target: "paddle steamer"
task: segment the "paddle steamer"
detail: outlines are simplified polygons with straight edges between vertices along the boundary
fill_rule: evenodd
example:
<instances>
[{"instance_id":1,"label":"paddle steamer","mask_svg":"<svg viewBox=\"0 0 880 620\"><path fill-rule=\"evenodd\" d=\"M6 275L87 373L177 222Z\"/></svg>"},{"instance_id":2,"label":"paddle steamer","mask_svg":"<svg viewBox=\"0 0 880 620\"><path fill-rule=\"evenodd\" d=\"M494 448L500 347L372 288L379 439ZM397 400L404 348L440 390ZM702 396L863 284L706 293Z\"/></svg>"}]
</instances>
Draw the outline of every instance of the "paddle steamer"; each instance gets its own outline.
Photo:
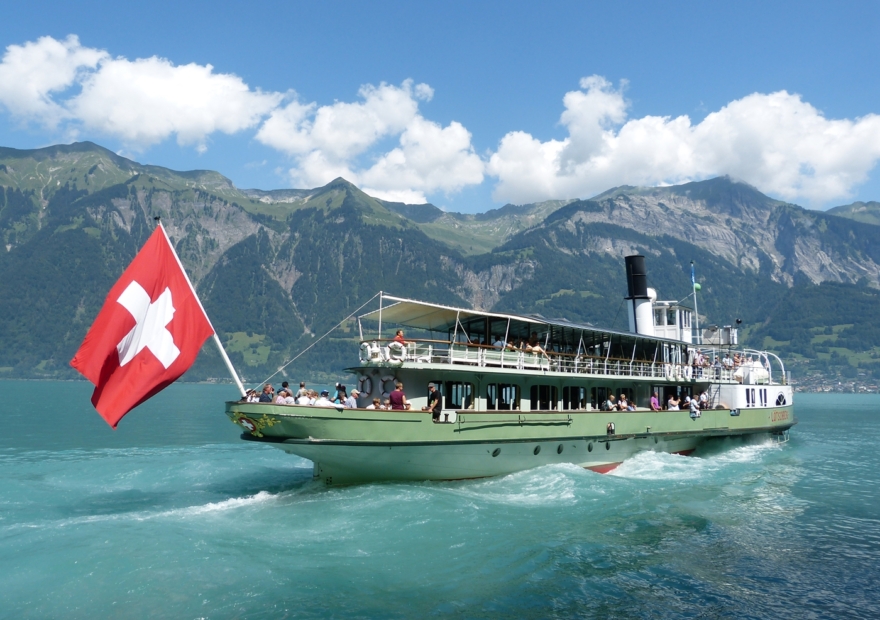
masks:
<instances>
[{"instance_id":1,"label":"paddle steamer","mask_svg":"<svg viewBox=\"0 0 880 620\"><path fill-rule=\"evenodd\" d=\"M632 455L647 450L687 454L709 438L766 435L783 442L794 423L793 394L782 360L771 352L738 348L737 326L699 328L694 311L688 304L656 300L656 293L647 286L644 256L627 256L629 332L623 332L560 320L471 310L381 295L378 309L358 317L361 343L359 364L350 369L361 392L357 409L237 402L226 403L226 414L244 429L242 439L267 443L313 461L315 477L330 485L382 480L451 480L495 476L550 464L567 463L606 473ZM386 398L399 381L412 407L408 410L366 410L374 397ZM670 395L698 397L705 392L708 405L695 416L683 403L679 411L665 410ZM438 422L426 407L429 382L440 388L442 411ZM610 395L625 394L636 410L608 411L604 405ZM382 337L399 327L420 333L402 343ZM650 401L655 391L664 410L652 411ZM538 346L515 346L535 339ZM738 367L726 363L727 359L740 359Z\"/></svg>"}]
</instances>

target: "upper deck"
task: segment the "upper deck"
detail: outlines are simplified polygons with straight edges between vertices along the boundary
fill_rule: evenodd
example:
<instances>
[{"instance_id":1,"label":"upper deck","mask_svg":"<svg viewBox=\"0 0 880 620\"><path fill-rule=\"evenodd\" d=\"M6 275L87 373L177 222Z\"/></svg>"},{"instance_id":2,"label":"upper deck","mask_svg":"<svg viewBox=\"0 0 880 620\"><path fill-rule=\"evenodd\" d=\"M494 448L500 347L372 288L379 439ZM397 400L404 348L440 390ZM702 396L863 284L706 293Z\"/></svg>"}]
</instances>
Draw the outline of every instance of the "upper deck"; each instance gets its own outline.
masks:
<instances>
[{"instance_id":1,"label":"upper deck","mask_svg":"<svg viewBox=\"0 0 880 620\"><path fill-rule=\"evenodd\" d=\"M405 366L409 368L435 368L439 365L462 371L482 369L525 374L592 375L602 377L721 383L786 384L787 380L783 363L776 355L765 351L715 346L701 346L682 341L596 328L592 326L536 317L483 312L384 296L392 304L358 318L361 338L360 362L362 366ZM433 337L404 337L405 344L381 336L383 320L386 327L390 324L416 329ZM375 321L379 323L377 338L365 337L362 321Z\"/></svg>"}]
</instances>

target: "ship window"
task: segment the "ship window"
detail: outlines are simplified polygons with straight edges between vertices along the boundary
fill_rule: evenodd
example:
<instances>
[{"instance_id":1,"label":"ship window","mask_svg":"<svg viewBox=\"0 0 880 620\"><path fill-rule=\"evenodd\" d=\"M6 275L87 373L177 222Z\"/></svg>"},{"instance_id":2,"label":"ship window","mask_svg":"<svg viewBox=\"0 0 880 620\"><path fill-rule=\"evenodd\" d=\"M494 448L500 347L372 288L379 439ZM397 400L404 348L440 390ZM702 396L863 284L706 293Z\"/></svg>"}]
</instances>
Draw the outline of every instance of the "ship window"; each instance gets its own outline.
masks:
<instances>
[{"instance_id":1,"label":"ship window","mask_svg":"<svg viewBox=\"0 0 880 620\"><path fill-rule=\"evenodd\" d=\"M487 384L487 400L486 407L490 410L518 410L520 399L520 386L512 384L493 384Z\"/></svg>"},{"instance_id":2,"label":"ship window","mask_svg":"<svg viewBox=\"0 0 880 620\"><path fill-rule=\"evenodd\" d=\"M586 388L577 386L564 386L562 390L563 400L563 409L567 410L572 409L586 409L587 401L587 392Z\"/></svg>"},{"instance_id":3,"label":"ship window","mask_svg":"<svg viewBox=\"0 0 880 620\"><path fill-rule=\"evenodd\" d=\"M654 309L654 322L655 326L661 326L665 325L664 320L664 316L665 314L663 309Z\"/></svg>"},{"instance_id":4,"label":"ship window","mask_svg":"<svg viewBox=\"0 0 880 620\"><path fill-rule=\"evenodd\" d=\"M448 381L445 385L446 387L446 393L444 394L445 402L445 409L469 409L473 404L473 384L469 383L455 382Z\"/></svg>"},{"instance_id":5,"label":"ship window","mask_svg":"<svg viewBox=\"0 0 880 620\"><path fill-rule=\"evenodd\" d=\"M533 385L530 390L531 410L554 410L557 408L558 396L558 389L556 386L544 385Z\"/></svg>"},{"instance_id":6,"label":"ship window","mask_svg":"<svg viewBox=\"0 0 880 620\"><path fill-rule=\"evenodd\" d=\"M676 309L672 308L667 309L666 324L669 325L676 325L677 323L676 319L677 313Z\"/></svg>"}]
</instances>

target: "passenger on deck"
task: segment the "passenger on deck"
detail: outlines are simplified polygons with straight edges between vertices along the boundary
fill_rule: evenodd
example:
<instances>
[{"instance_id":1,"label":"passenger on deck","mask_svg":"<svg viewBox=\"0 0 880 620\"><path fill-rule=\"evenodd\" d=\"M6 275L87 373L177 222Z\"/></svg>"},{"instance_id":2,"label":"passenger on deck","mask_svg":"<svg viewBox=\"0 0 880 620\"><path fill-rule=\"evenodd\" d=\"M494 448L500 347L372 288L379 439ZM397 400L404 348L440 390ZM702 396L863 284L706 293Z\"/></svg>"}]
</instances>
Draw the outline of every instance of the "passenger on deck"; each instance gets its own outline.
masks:
<instances>
[{"instance_id":1,"label":"passenger on deck","mask_svg":"<svg viewBox=\"0 0 880 620\"><path fill-rule=\"evenodd\" d=\"M493 343L493 347L500 350L505 348L506 344L502 338L501 336L497 336L495 342Z\"/></svg>"},{"instance_id":2,"label":"passenger on deck","mask_svg":"<svg viewBox=\"0 0 880 620\"><path fill-rule=\"evenodd\" d=\"M708 409L709 405L707 392L704 389L699 396L699 406L701 410Z\"/></svg>"},{"instance_id":3,"label":"passenger on deck","mask_svg":"<svg viewBox=\"0 0 880 620\"><path fill-rule=\"evenodd\" d=\"M676 394L672 394L669 398L667 402L667 410L672 411L680 411L680 402L681 402L679 398Z\"/></svg>"},{"instance_id":4,"label":"passenger on deck","mask_svg":"<svg viewBox=\"0 0 880 620\"><path fill-rule=\"evenodd\" d=\"M259 402L264 403L271 403L273 400L274 388L268 382L264 387L259 399Z\"/></svg>"},{"instance_id":5,"label":"passenger on deck","mask_svg":"<svg viewBox=\"0 0 880 620\"><path fill-rule=\"evenodd\" d=\"M296 392L296 396L299 400L302 396L307 396L308 394L308 389L307 391L305 382L300 382L299 386L299 390Z\"/></svg>"},{"instance_id":6,"label":"passenger on deck","mask_svg":"<svg viewBox=\"0 0 880 620\"><path fill-rule=\"evenodd\" d=\"M433 382L428 384L429 394L427 400L427 406L423 407L421 411L432 411L432 420L435 422L439 422L442 407L440 394Z\"/></svg>"},{"instance_id":7,"label":"passenger on deck","mask_svg":"<svg viewBox=\"0 0 880 620\"><path fill-rule=\"evenodd\" d=\"M652 395L650 401L650 407L652 411L660 411L661 409L658 394L655 390Z\"/></svg>"},{"instance_id":8,"label":"passenger on deck","mask_svg":"<svg viewBox=\"0 0 880 620\"><path fill-rule=\"evenodd\" d=\"M691 418L697 418L701 417L701 412L699 407L699 403L697 399L693 398L694 399L690 399L689 405L690 413Z\"/></svg>"},{"instance_id":9,"label":"passenger on deck","mask_svg":"<svg viewBox=\"0 0 880 620\"><path fill-rule=\"evenodd\" d=\"M403 390L403 383L398 382L395 387L394 391L390 393L389 397L390 403L390 408L393 410L405 410L410 408L410 404L407 400Z\"/></svg>"},{"instance_id":10,"label":"passenger on deck","mask_svg":"<svg viewBox=\"0 0 880 620\"><path fill-rule=\"evenodd\" d=\"M368 409L375 410L378 409L382 409L381 402L379 398L373 398L372 403L365 408Z\"/></svg>"},{"instance_id":11,"label":"passenger on deck","mask_svg":"<svg viewBox=\"0 0 880 620\"><path fill-rule=\"evenodd\" d=\"M731 370L733 367L733 360L730 358L729 353L726 352L723 359L722 360L722 364L725 370Z\"/></svg>"},{"instance_id":12,"label":"passenger on deck","mask_svg":"<svg viewBox=\"0 0 880 620\"><path fill-rule=\"evenodd\" d=\"M525 350L528 352L545 353L544 349L540 345L537 333L533 331L526 345Z\"/></svg>"},{"instance_id":13,"label":"passenger on deck","mask_svg":"<svg viewBox=\"0 0 880 620\"><path fill-rule=\"evenodd\" d=\"M357 399L358 401L359 392L357 389L353 389L350 396L347 397L344 401L344 406L347 408L358 408L358 404Z\"/></svg>"},{"instance_id":14,"label":"passenger on deck","mask_svg":"<svg viewBox=\"0 0 880 620\"><path fill-rule=\"evenodd\" d=\"M245 402L252 403L259 402L259 394L253 389L249 389L246 393Z\"/></svg>"},{"instance_id":15,"label":"passenger on deck","mask_svg":"<svg viewBox=\"0 0 880 620\"><path fill-rule=\"evenodd\" d=\"M614 394L609 394L603 406L603 410L608 411L612 411L617 409L615 398Z\"/></svg>"},{"instance_id":16,"label":"passenger on deck","mask_svg":"<svg viewBox=\"0 0 880 620\"><path fill-rule=\"evenodd\" d=\"M397 330L396 334L394 338L394 341L399 343L404 346L405 346L409 343L404 339L404 334L403 330Z\"/></svg>"},{"instance_id":17,"label":"passenger on deck","mask_svg":"<svg viewBox=\"0 0 880 620\"><path fill-rule=\"evenodd\" d=\"M302 394L297 398L297 404L305 406L312 405L314 401L311 398L310 394L308 390L301 390Z\"/></svg>"},{"instance_id":18,"label":"passenger on deck","mask_svg":"<svg viewBox=\"0 0 880 620\"><path fill-rule=\"evenodd\" d=\"M617 405L617 411L628 411L629 404L624 393L621 393L618 400Z\"/></svg>"},{"instance_id":19,"label":"passenger on deck","mask_svg":"<svg viewBox=\"0 0 880 620\"><path fill-rule=\"evenodd\" d=\"M390 410L391 408L390 398L386 398L380 408L386 410Z\"/></svg>"},{"instance_id":20,"label":"passenger on deck","mask_svg":"<svg viewBox=\"0 0 880 620\"><path fill-rule=\"evenodd\" d=\"M323 407L334 407L334 403L329 399L329 390L322 390L319 397L314 404L314 406Z\"/></svg>"},{"instance_id":21,"label":"passenger on deck","mask_svg":"<svg viewBox=\"0 0 880 620\"><path fill-rule=\"evenodd\" d=\"M293 405L297 404L296 399L292 394L291 390L285 390L285 396L283 402L284 405Z\"/></svg>"}]
</instances>

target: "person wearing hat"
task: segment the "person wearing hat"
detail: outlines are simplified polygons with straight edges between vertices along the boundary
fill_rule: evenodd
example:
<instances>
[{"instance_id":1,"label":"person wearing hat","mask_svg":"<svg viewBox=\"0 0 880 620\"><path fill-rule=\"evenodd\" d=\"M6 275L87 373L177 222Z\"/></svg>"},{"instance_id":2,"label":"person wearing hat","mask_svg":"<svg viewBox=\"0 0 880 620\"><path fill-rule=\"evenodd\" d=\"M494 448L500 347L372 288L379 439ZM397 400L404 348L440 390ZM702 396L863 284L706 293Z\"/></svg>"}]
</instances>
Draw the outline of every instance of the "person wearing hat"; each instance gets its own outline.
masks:
<instances>
[{"instance_id":1,"label":"person wearing hat","mask_svg":"<svg viewBox=\"0 0 880 620\"><path fill-rule=\"evenodd\" d=\"M357 389L353 389L350 396L345 399L343 404L347 408L358 408L358 404L357 399L358 401L359 392Z\"/></svg>"},{"instance_id":2,"label":"person wearing hat","mask_svg":"<svg viewBox=\"0 0 880 620\"><path fill-rule=\"evenodd\" d=\"M315 403L315 406L324 407L333 407L334 403L329 399L329 390L322 390L319 397Z\"/></svg>"},{"instance_id":3,"label":"person wearing hat","mask_svg":"<svg viewBox=\"0 0 880 620\"><path fill-rule=\"evenodd\" d=\"M440 422L440 416L442 407L440 394L433 382L428 384L429 393L427 401L427 406L423 407L421 411L432 411L432 418L433 422Z\"/></svg>"}]
</instances>

